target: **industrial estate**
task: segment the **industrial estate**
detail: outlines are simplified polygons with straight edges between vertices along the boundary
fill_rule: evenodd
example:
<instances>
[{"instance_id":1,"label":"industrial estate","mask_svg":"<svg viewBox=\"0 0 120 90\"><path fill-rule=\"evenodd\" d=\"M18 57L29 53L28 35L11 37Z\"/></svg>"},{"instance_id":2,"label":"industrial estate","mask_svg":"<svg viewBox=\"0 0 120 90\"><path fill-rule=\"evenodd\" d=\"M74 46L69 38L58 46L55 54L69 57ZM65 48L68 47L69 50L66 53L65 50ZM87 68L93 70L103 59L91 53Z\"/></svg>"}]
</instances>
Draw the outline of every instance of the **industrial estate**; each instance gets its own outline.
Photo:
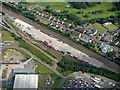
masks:
<instances>
[{"instance_id":1,"label":"industrial estate","mask_svg":"<svg viewBox=\"0 0 120 90\"><path fill-rule=\"evenodd\" d=\"M1 88L23 89L31 89L29 88L36 89L38 88L43 89L64 89L68 88L75 89L98 89L98 88L102 89L106 88L111 89L120 89L120 71L119 73L120 65L120 42L119 44L120 38L120 6L120 2L23 2L7 1L5 2L1 2L0 4L2 8L0 10L0 24L1 28L0 33L0 54L1 58L0 63L0 84Z\"/></svg>"}]
</instances>

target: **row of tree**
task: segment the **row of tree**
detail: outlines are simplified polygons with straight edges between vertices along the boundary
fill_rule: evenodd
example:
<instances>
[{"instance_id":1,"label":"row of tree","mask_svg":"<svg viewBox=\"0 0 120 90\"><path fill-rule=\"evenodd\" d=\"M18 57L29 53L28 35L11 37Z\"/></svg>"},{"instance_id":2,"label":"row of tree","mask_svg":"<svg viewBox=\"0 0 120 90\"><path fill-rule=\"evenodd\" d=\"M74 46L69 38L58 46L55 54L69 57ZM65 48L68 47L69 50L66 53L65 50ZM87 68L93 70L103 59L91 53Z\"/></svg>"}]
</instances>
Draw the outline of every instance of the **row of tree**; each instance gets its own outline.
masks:
<instances>
[{"instance_id":1,"label":"row of tree","mask_svg":"<svg viewBox=\"0 0 120 90\"><path fill-rule=\"evenodd\" d=\"M102 9L98 10L91 12L91 14L102 13L103 13L103 11L105 10Z\"/></svg>"},{"instance_id":2,"label":"row of tree","mask_svg":"<svg viewBox=\"0 0 120 90\"><path fill-rule=\"evenodd\" d=\"M120 75L117 74L113 72L103 68L99 68L95 66L89 64L85 64L78 61L72 60L71 58L71 60L64 58L63 59L63 60L58 63L58 67L59 65L62 69L59 71L62 72L71 71L76 72L80 71L90 73L101 75L114 80L119 81L120 81Z\"/></svg>"},{"instance_id":3,"label":"row of tree","mask_svg":"<svg viewBox=\"0 0 120 90\"><path fill-rule=\"evenodd\" d=\"M22 13L22 12L21 8L17 8L12 5L8 4L9 3L2 2L3 5L7 8L8 8L13 11L17 13Z\"/></svg>"},{"instance_id":4,"label":"row of tree","mask_svg":"<svg viewBox=\"0 0 120 90\"><path fill-rule=\"evenodd\" d=\"M88 7L92 7L98 4L100 4L100 2L69 2L70 5L74 8L78 9L82 9L83 8L84 9Z\"/></svg>"}]
</instances>

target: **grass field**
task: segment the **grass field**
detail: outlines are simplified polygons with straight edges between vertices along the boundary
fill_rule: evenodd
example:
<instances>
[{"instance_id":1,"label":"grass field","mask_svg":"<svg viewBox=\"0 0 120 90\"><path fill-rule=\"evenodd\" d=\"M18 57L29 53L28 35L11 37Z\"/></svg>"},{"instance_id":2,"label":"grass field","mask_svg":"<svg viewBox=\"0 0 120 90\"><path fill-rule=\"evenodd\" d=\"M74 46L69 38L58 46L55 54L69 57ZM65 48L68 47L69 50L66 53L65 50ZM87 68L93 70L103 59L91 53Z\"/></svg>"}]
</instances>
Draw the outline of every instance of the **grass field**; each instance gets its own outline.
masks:
<instances>
[{"instance_id":1,"label":"grass field","mask_svg":"<svg viewBox=\"0 0 120 90\"><path fill-rule=\"evenodd\" d=\"M114 30L119 28L115 25L113 24L108 25L104 26L110 30Z\"/></svg>"},{"instance_id":2,"label":"grass field","mask_svg":"<svg viewBox=\"0 0 120 90\"><path fill-rule=\"evenodd\" d=\"M56 61L54 61L44 54L37 49L26 42L22 40L19 40L19 47L22 47L26 49L35 55L43 61L51 66L54 66L55 62Z\"/></svg>"},{"instance_id":3,"label":"grass field","mask_svg":"<svg viewBox=\"0 0 120 90\"><path fill-rule=\"evenodd\" d=\"M54 73L52 71L43 65L38 62L39 61L34 60L34 62L39 66L35 69L35 73L38 73L40 70L40 73L50 73L48 74Z\"/></svg>"},{"instance_id":4,"label":"grass field","mask_svg":"<svg viewBox=\"0 0 120 90\"><path fill-rule=\"evenodd\" d=\"M91 25L95 26L93 27L99 30L100 31L104 31L108 30L101 25L102 24L96 23Z\"/></svg>"},{"instance_id":5,"label":"grass field","mask_svg":"<svg viewBox=\"0 0 120 90\"><path fill-rule=\"evenodd\" d=\"M22 50L18 49L15 50L18 51L23 54L30 58L31 56L27 53Z\"/></svg>"},{"instance_id":6,"label":"grass field","mask_svg":"<svg viewBox=\"0 0 120 90\"><path fill-rule=\"evenodd\" d=\"M2 41L15 41L7 31L2 31Z\"/></svg>"},{"instance_id":7,"label":"grass field","mask_svg":"<svg viewBox=\"0 0 120 90\"><path fill-rule=\"evenodd\" d=\"M34 2L31 3L30 1L29 4L33 5L37 4L44 7L49 6L50 6L50 8L54 11L60 10L60 12L63 12L63 10L68 10L71 12L68 12L76 15L84 20L85 19L101 18L110 17L108 16L115 15L116 12L106 11L109 9L113 7L113 6L112 2L104 2L93 7L90 7L86 9L76 9L71 7L69 8L68 8L65 6L70 4L66 2L42 2L38 3ZM84 14L85 16L88 12L92 12L96 10L99 10L102 9L105 11L103 13L95 14L89 14L89 17L87 18L84 17ZM78 11L83 11L83 14L77 14Z\"/></svg>"},{"instance_id":8,"label":"grass field","mask_svg":"<svg viewBox=\"0 0 120 90\"><path fill-rule=\"evenodd\" d=\"M45 88L49 86L49 88L54 88L58 88L58 85L61 79L62 78L55 74L39 74L38 84L38 88ZM46 80L49 78L52 78L54 80L54 84L51 86L46 84ZM58 89L54 89L56 90Z\"/></svg>"}]
</instances>

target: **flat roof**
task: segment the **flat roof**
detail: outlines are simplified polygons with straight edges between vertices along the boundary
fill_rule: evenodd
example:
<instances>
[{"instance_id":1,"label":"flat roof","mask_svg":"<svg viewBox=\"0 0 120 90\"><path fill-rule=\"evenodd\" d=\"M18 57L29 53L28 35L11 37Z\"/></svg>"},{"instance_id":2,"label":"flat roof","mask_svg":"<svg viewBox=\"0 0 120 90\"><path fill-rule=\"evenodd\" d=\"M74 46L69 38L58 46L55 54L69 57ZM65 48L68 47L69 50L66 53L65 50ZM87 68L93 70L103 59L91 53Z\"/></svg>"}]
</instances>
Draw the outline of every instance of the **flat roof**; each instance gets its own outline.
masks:
<instances>
[{"instance_id":1,"label":"flat roof","mask_svg":"<svg viewBox=\"0 0 120 90\"><path fill-rule=\"evenodd\" d=\"M13 88L38 88L38 75L32 74L27 75L29 74L17 74L19 75L15 75L15 79Z\"/></svg>"},{"instance_id":2,"label":"flat roof","mask_svg":"<svg viewBox=\"0 0 120 90\"><path fill-rule=\"evenodd\" d=\"M13 68L13 73L34 73L34 68L15 68L14 70Z\"/></svg>"}]
</instances>

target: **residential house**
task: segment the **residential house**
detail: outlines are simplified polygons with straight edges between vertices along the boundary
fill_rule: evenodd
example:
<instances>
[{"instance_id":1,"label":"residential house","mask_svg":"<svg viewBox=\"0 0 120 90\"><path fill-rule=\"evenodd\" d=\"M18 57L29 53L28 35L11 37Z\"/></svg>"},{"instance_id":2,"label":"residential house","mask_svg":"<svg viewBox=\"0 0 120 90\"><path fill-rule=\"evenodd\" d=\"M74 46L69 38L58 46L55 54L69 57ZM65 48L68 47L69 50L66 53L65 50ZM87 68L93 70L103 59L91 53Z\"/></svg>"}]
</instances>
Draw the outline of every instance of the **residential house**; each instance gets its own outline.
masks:
<instances>
[{"instance_id":1,"label":"residential house","mask_svg":"<svg viewBox=\"0 0 120 90\"><path fill-rule=\"evenodd\" d=\"M113 49L109 46L111 45L107 45L101 44L100 47L103 53L105 53L113 51Z\"/></svg>"},{"instance_id":2,"label":"residential house","mask_svg":"<svg viewBox=\"0 0 120 90\"><path fill-rule=\"evenodd\" d=\"M112 24L111 22L107 22L102 25L104 26Z\"/></svg>"},{"instance_id":3,"label":"residential house","mask_svg":"<svg viewBox=\"0 0 120 90\"><path fill-rule=\"evenodd\" d=\"M102 43L98 41L94 40L92 40L92 44L96 45L96 46L100 47Z\"/></svg>"},{"instance_id":4,"label":"residential house","mask_svg":"<svg viewBox=\"0 0 120 90\"><path fill-rule=\"evenodd\" d=\"M87 31L86 30L81 28L78 28L74 30L77 31L83 34Z\"/></svg>"}]
</instances>

